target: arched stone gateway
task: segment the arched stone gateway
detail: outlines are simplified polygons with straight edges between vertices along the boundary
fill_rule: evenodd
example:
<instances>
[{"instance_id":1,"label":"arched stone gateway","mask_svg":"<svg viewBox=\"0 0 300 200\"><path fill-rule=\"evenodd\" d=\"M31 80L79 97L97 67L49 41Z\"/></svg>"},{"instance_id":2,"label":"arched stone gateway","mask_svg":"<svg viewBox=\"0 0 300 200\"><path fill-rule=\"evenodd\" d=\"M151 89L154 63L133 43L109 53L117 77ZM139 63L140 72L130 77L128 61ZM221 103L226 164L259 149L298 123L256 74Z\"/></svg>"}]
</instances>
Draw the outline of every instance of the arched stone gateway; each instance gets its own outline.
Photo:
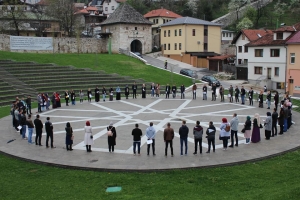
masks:
<instances>
[{"instance_id":1,"label":"arched stone gateway","mask_svg":"<svg viewBox=\"0 0 300 200\"><path fill-rule=\"evenodd\" d=\"M135 39L135 40L132 41L130 45L130 51L133 52L138 52L142 54L143 52L143 48L142 44L140 40Z\"/></svg>"}]
</instances>

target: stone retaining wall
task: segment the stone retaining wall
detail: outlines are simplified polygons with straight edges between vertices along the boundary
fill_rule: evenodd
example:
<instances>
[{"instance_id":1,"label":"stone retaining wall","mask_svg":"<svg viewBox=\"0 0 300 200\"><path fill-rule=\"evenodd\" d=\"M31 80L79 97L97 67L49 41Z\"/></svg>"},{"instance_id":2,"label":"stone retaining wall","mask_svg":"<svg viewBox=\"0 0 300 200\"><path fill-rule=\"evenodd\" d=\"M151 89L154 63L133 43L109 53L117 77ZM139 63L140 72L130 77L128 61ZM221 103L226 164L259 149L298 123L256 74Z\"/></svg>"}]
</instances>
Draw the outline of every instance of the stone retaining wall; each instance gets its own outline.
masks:
<instances>
[{"instance_id":1,"label":"stone retaining wall","mask_svg":"<svg viewBox=\"0 0 300 200\"><path fill-rule=\"evenodd\" d=\"M107 52L107 39L85 38L67 38L63 37L61 38L53 38L53 42L54 50L49 51L21 50L12 50L12 52L26 52L47 53L103 53ZM8 35L0 34L0 50L3 51L11 51L10 48L10 36Z\"/></svg>"}]
</instances>

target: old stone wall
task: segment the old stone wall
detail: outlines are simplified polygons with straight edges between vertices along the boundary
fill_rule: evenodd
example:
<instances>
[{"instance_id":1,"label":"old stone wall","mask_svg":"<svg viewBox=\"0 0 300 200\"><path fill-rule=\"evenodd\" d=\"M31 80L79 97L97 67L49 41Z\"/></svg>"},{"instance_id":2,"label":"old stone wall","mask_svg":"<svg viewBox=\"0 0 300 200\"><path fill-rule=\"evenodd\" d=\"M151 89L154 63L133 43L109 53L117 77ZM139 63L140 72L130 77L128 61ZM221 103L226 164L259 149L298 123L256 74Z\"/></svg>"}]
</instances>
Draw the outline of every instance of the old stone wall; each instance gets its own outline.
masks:
<instances>
[{"instance_id":1,"label":"old stone wall","mask_svg":"<svg viewBox=\"0 0 300 200\"><path fill-rule=\"evenodd\" d=\"M90 38L67 38L64 37L60 38L53 38L53 45L54 49L50 51L38 51L16 50L12 50L15 52L28 52L49 53L103 53L107 52L107 39L101 38L102 39ZM0 34L0 50L5 51L11 51L10 48L10 37L11 36L7 35Z\"/></svg>"},{"instance_id":2,"label":"old stone wall","mask_svg":"<svg viewBox=\"0 0 300 200\"><path fill-rule=\"evenodd\" d=\"M223 28L228 26L234 23L237 19L237 17L236 12L232 12L223 16L212 21L212 22L222 24L222 26ZM258 6L263 7L272 2L274 0L259 0L250 4L253 8L257 9ZM239 19L243 18L244 15L246 11L247 6L245 6L241 8L238 14L239 15Z\"/></svg>"}]
</instances>

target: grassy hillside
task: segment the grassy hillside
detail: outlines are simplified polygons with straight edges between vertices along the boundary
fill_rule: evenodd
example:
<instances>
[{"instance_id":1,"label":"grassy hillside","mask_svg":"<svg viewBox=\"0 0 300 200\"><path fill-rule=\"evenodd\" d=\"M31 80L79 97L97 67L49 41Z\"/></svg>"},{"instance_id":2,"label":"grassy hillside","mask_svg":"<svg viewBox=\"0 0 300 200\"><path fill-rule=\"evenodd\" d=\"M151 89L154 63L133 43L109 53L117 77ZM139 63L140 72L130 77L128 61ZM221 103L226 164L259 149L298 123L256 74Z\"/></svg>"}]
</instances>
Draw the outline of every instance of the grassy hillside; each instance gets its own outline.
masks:
<instances>
[{"instance_id":1,"label":"grassy hillside","mask_svg":"<svg viewBox=\"0 0 300 200\"><path fill-rule=\"evenodd\" d=\"M16 53L0 51L0 60L9 59L20 61L34 61L38 63L54 63L62 66L71 65L75 67L82 68L89 68L96 71L101 70L105 71L107 73L116 73L123 76L130 76L137 79L139 78L145 80L145 82L151 82L160 83L161 85L170 84L174 83L178 85L184 84L184 85L188 86L192 84L192 80L188 78L179 75L173 74L167 71L158 69L147 65L136 59L124 55L116 54L108 55L110 54L48 54L26 53Z\"/></svg>"}]
</instances>

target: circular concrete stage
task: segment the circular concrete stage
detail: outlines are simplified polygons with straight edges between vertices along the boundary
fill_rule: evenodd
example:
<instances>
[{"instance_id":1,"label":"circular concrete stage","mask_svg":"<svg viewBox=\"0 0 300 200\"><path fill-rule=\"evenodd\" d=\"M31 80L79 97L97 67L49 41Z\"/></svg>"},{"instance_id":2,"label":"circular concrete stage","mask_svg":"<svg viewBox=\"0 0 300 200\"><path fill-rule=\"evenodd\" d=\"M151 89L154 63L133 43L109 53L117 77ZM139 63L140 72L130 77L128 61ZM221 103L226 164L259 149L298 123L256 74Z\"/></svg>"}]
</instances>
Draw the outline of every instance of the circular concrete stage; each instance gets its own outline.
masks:
<instances>
[{"instance_id":1,"label":"circular concrete stage","mask_svg":"<svg viewBox=\"0 0 300 200\"><path fill-rule=\"evenodd\" d=\"M43 146L30 145L26 140L22 140L21 136L12 127L11 116L0 119L0 152L24 159L45 164L68 167L97 170L118 170L133 171L160 170L217 166L228 165L267 158L299 147L300 139L297 129L298 124L294 124L285 134L266 140L264 138L264 129L261 129L261 142L247 145L241 131L247 115L251 115L252 120L255 113L259 113L262 121L266 116L267 108L257 108L257 101L251 106L225 102L218 100L213 102L209 100L203 101L201 96L194 100L189 97L185 99L176 99L152 98L148 97L144 99L132 99L108 102L91 103L85 102L81 104L71 105L41 113L41 120L45 123L46 117L50 117L54 127L54 141L55 149L45 148L45 134L43 134L42 141ZM213 121L217 129L220 125L221 120L224 116L230 121L234 112L238 114L239 122L239 146L223 152L222 143L218 138L219 129L216 134L216 152L207 154L207 140L203 135L203 150L202 154L193 155L194 145L192 130L197 120L201 120L201 125L206 131L209 121ZM147 156L145 131L150 122L153 122L156 130L156 156ZM180 142L178 132L181 123L181 119L185 119L190 130L188 142L188 156L180 156ZM174 157L170 157L170 149L166 158L164 154L163 131L169 121L175 132L175 137L173 141ZM133 152L131 132L137 122L143 132L140 156L134 156ZM84 136L83 127L88 119L93 127L94 143L91 153L86 153L83 141ZM107 143L106 128L112 120L117 131L117 139L114 153L109 153ZM65 128L66 122L70 122L73 128L75 137L72 151L65 151ZM299 114L293 111L293 121L299 122ZM7 144L11 139L15 140Z\"/></svg>"}]
</instances>

